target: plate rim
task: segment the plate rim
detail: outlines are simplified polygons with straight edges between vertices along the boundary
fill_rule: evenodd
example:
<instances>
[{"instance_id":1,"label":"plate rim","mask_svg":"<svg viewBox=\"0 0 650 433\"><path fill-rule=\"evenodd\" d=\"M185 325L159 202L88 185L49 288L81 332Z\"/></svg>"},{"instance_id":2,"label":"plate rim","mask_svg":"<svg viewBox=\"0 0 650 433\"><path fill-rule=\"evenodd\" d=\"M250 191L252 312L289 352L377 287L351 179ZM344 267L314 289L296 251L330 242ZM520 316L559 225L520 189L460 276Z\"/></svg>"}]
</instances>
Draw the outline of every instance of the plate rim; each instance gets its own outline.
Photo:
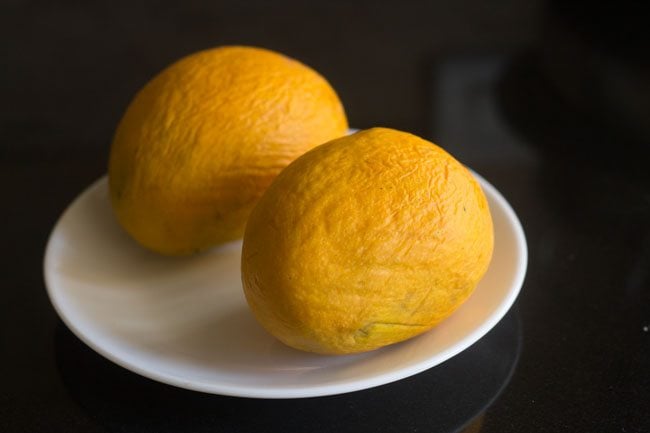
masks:
<instances>
[{"instance_id":1,"label":"plate rim","mask_svg":"<svg viewBox=\"0 0 650 433\"><path fill-rule=\"evenodd\" d=\"M409 366L387 371L368 378L343 383L327 384L305 387L278 387L264 388L247 385L233 385L221 383L208 383L184 378L170 373L148 369L123 358L98 344L68 317L57 294L52 269L54 258L53 238L62 221L75 205L107 179L105 174L83 189L68 205L58 218L48 237L43 262L43 272L47 294L58 316L77 338L93 350L110 361L130 371L155 381L185 389L213 394L237 397L277 399L307 398L341 394L368 389L387 384L421 373L450 359L462 352L478 341L494 327L511 308L522 288L525 278L528 262L528 252L527 243L523 227L513 208L499 191L483 177L474 171L470 170L486 193L496 202L503 212L514 235L514 240L518 250L513 281L506 295L499 304L480 325L450 348Z\"/></svg>"}]
</instances>

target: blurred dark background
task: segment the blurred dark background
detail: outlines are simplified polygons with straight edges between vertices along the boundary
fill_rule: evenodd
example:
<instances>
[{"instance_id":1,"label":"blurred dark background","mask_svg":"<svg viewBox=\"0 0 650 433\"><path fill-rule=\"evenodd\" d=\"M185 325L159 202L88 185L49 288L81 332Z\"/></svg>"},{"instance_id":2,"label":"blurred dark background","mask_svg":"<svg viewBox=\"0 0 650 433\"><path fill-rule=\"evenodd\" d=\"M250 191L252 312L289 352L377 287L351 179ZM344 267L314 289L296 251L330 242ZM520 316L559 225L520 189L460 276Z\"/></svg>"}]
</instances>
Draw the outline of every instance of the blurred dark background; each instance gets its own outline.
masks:
<instances>
[{"instance_id":1,"label":"blurred dark background","mask_svg":"<svg viewBox=\"0 0 650 433\"><path fill-rule=\"evenodd\" d=\"M503 0L487 3L475 0L452 1L355 1L309 2L293 0L272 1L252 0L244 1L226 0L222 1L96 2L66 1L7 1L4 6L0 26L3 43L2 94L2 131L9 138L2 141L2 153L24 154L36 149L53 156L69 150L106 154L113 130L130 99L143 84L164 67L182 56L198 50L225 44L246 44L266 47L299 59L322 73L334 86L345 104L352 126L363 128L378 125L390 126L422 134L427 132L432 63L444 55L459 52L510 52L529 46L539 39L543 2Z\"/></svg>"},{"instance_id":2,"label":"blurred dark background","mask_svg":"<svg viewBox=\"0 0 650 433\"><path fill-rule=\"evenodd\" d=\"M650 109L647 8L641 4L618 2L615 7L582 2L499 0L487 3L476 0L446 1L355 1L309 2L290 0L269 2L260 0L104 2L7 0L3 2L0 26L2 41L1 156L29 155L34 149L49 157L72 152L95 152L105 155L114 128L131 97L152 76L179 57L198 50L225 44L250 44L277 50L307 63L327 77L340 94L354 127L389 126L425 135L436 134L431 124L432 90L435 86L435 65L454 55L533 53L535 64L561 98L587 115L644 138L650 137L647 116Z\"/></svg>"},{"instance_id":3,"label":"blurred dark background","mask_svg":"<svg viewBox=\"0 0 650 433\"><path fill-rule=\"evenodd\" d=\"M418 432L457 431L463 425L472 432L650 432L650 239L650 18L646 1L606 3L544 0L449 1L383 0L308 2L294 0L148 1L3 1L0 6L0 174L2 261L0 280L0 432L99 431L236 431L239 417L253 431L329 431ZM223 44L258 45L295 57L322 73L339 93L353 127L387 126L413 132L440 144L495 185L515 208L527 234L530 256L526 282L510 316L471 350L424 374L381 388L327 399L274 403L202 395L151 382L108 362L83 345L61 323L48 301L40 267L48 236L60 213L88 184L104 174L114 128L134 93L164 66L191 52ZM339 415L340 423L329 422L328 409ZM488 405L487 412L471 421L471 416Z\"/></svg>"}]
</instances>

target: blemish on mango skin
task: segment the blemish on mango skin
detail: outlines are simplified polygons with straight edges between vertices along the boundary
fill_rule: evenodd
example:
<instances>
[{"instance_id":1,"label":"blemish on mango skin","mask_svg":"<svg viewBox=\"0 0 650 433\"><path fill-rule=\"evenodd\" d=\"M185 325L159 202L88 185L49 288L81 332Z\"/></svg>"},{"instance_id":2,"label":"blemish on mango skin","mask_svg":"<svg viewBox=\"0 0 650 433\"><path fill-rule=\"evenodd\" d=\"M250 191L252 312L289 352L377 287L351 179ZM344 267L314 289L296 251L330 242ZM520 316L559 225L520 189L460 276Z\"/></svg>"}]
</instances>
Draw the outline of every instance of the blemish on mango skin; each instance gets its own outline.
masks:
<instances>
[{"instance_id":1,"label":"blemish on mango skin","mask_svg":"<svg viewBox=\"0 0 650 433\"><path fill-rule=\"evenodd\" d=\"M386 322L369 322L354 333L355 338L367 338L378 332L398 332L399 328L408 328L402 331L412 332L415 331L426 330L429 326L422 324L394 323Z\"/></svg>"},{"instance_id":2,"label":"blemish on mango skin","mask_svg":"<svg viewBox=\"0 0 650 433\"><path fill-rule=\"evenodd\" d=\"M431 329L455 311L470 295L488 268L493 248L493 227L485 196L470 172L438 146L407 133L384 128L373 128L319 146L301 157L284 170L261 199L251 215L244 239L242 269L245 292L253 313L265 328L283 342L297 349L328 354L341 354L367 351L408 339ZM253 272L258 278L255 288L246 286L246 276ZM246 254L247 250L259 252L253 257Z\"/></svg>"}]
</instances>

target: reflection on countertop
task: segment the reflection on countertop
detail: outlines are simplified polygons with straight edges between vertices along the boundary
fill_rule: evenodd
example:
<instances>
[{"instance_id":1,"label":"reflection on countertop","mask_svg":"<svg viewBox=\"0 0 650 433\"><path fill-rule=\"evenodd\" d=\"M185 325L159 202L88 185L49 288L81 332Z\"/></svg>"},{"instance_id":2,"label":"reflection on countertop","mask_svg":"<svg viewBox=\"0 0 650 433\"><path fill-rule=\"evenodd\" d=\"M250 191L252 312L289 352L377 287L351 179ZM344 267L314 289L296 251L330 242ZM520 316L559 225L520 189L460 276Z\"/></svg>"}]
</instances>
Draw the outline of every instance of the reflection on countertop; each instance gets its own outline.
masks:
<instances>
[{"instance_id":1,"label":"reflection on countertop","mask_svg":"<svg viewBox=\"0 0 650 433\"><path fill-rule=\"evenodd\" d=\"M86 414L108 430L172 432L185 431L258 432L262 431L359 432L368 424L382 425L390 431L424 431L434 423L440 432L473 431L480 422L481 414L491 405L507 385L516 367L521 349L521 324L515 307L494 329L467 350L436 367L404 380L372 389L328 397L280 400L246 399L205 394L181 389L158 383L129 372L98 355L80 341L60 321L55 334L55 352L59 374L70 395Z\"/></svg>"}]
</instances>

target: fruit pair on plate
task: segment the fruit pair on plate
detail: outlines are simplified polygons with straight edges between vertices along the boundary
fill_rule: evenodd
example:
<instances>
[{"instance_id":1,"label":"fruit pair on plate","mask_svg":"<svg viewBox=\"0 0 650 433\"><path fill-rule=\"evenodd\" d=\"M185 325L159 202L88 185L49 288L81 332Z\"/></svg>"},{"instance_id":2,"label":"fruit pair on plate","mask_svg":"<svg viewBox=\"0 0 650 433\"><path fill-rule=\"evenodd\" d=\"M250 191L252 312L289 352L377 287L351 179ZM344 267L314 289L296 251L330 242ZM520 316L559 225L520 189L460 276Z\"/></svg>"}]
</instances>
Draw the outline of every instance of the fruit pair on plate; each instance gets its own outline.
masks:
<instances>
[{"instance_id":1,"label":"fruit pair on plate","mask_svg":"<svg viewBox=\"0 0 650 433\"><path fill-rule=\"evenodd\" d=\"M493 227L485 195L471 173L443 149L414 135L386 128L374 128L347 135L348 125L342 103L328 82L314 70L281 54L258 48L233 46L204 51L188 56L162 71L136 95L118 126L111 149L109 179L112 206L122 227L144 247L166 255L191 254L243 236L242 279L246 298L256 318L271 334L292 347L318 353L350 353L370 350L413 337L428 330L447 317L468 298L488 268L493 248Z\"/></svg>"}]
</instances>

